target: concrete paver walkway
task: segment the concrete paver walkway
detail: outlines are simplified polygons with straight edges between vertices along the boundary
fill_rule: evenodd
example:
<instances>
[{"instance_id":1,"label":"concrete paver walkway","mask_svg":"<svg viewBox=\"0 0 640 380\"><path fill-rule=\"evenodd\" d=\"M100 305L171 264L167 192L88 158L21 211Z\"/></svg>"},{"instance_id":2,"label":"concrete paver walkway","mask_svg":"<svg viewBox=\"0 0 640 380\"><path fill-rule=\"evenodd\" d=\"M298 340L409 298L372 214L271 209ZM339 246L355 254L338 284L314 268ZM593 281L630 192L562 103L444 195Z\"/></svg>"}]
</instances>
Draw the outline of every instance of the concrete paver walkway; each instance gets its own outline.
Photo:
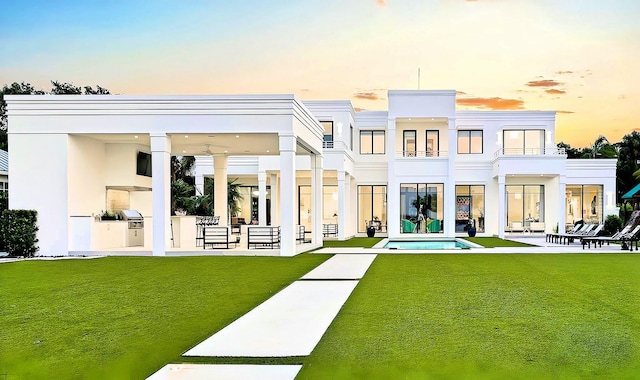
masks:
<instances>
[{"instance_id":1,"label":"concrete paver walkway","mask_svg":"<svg viewBox=\"0 0 640 380\"><path fill-rule=\"evenodd\" d=\"M185 353L184 356L222 356L245 357L280 357L309 355L357 284L357 281L297 281L217 333Z\"/></svg>"},{"instance_id":2,"label":"concrete paver walkway","mask_svg":"<svg viewBox=\"0 0 640 380\"><path fill-rule=\"evenodd\" d=\"M216 357L272 357L309 356L345 302L375 258L376 254L362 254L350 255L346 254L334 256L248 313L186 352L183 356ZM172 380L221 378L226 379L246 379L289 380L294 378L302 366L290 365L229 365L207 364L169 364L152 375L149 379L156 380Z\"/></svg>"},{"instance_id":3,"label":"concrete paver walkway","mask_svg":"<svg viewBox=\"0 0 640 380\"><path fill-rule=\"evenodd\" d=\"M166 366L148 378L150 380L184 380L213 379L238 380L293 380L303 365L242 365L220 364L216 365L204 364L171 364Z\"/></svg>"}]
</instances>

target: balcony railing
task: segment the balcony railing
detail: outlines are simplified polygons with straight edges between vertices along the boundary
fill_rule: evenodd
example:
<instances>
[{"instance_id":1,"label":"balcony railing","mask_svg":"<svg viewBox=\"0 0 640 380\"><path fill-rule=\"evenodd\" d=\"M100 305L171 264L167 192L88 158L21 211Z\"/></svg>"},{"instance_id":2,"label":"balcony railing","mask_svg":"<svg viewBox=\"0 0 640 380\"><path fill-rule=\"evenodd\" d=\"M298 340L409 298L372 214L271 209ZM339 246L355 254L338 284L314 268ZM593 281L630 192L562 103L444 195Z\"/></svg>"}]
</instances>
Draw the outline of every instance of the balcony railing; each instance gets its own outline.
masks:
<instances>
[{"instance_id":1,"label":"balcony railing","mask_svg":"<svg viewBox=\"0 0 640 380\"><path fill-rule=\"evenodd\" d=\"M347 149L347 145L342 141L323 141L323 149L340 149L345 150Z\"/></svg>"},{"instance_id":2,"label":"balcony railing","mask_svg":"<svg viewBox=\"0 0 640 380\"><path fill-rule=\"evenodd\" d=\"M504 156L534 155L566 155L566 152L564 148L502 148L497 150L494 154L495 157Z\"/></svg>"},{"instance_id":3,"label":"balcony railing","mask_svg":"<svg viewBox=\"0 0 640 380\"><path fill-rule=\"evenodd\" d=\"M448 152L446 151L397 151L396 153L396 157L416 157L420 158L443 157L448 157Z\"/></svg>"}]
</instances>

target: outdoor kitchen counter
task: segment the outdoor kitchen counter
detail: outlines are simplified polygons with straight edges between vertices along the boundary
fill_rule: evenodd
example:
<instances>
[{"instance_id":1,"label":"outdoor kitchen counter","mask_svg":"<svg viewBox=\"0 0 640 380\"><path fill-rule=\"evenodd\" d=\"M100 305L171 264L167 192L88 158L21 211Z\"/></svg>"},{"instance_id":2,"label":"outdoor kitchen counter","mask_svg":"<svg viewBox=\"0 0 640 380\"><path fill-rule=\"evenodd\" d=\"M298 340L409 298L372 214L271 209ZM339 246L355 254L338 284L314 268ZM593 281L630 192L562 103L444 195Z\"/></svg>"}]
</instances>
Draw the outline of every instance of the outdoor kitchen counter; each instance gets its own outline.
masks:
<instances>
[{"instance_id":1,"label":"outdoor kitchen counter","mask_svg":"<svg viewBox=\"0 0 640 380\"><path fill-rule=\"evenodd\" d=\"M171 216L173 239L173 247L178 248L196 248L196 216L192 215L185 216Z\"/></svg>"}]
</instances>

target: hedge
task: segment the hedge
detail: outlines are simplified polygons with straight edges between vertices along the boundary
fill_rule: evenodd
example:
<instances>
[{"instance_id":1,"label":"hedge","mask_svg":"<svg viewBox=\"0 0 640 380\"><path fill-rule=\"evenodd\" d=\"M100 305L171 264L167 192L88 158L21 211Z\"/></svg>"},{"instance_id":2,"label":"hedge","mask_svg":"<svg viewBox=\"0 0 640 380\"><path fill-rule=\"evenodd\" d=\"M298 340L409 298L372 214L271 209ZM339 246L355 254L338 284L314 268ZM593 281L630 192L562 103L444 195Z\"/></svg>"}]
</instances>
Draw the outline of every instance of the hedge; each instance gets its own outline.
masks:
<instances>
[{"instance_id":1,"label":"hedge","mask_svg":"<svg viewBox=\"0 0 640 380\"><path fill-rule=\"evenodd\" d=\"M4 243L4 247L10 256L15 256L32 257L39 249L36 243L38 242L37 235L38 228L37 225L37 211L33 210L15 210L7 209L2 212L2 216L0 224L0 238Z\"/></svg>"}]
</instances>

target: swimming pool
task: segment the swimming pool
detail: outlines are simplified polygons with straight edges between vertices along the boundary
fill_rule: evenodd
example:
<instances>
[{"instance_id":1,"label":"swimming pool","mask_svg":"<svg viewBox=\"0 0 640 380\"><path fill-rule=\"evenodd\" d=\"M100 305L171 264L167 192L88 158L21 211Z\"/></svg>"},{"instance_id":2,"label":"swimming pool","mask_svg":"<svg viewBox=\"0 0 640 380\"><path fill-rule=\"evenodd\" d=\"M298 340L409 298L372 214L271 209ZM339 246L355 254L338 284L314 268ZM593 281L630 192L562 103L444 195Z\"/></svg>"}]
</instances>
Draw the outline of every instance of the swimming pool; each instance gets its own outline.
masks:
<instances>
[{"instance_id":1,"label":"swimming pool","mask_svg":"<svg viewBox=\"0 0 640 380\"><path fill-rule=\"evenodd\" d=\"M384 246L384 248L394 249L411 250L435 250L458 249L468 249L472 247L459 241L455 240L443 240L439 241L433 240L426 240L424 241L388 241Z\"/></svg>"}]
</instances>

